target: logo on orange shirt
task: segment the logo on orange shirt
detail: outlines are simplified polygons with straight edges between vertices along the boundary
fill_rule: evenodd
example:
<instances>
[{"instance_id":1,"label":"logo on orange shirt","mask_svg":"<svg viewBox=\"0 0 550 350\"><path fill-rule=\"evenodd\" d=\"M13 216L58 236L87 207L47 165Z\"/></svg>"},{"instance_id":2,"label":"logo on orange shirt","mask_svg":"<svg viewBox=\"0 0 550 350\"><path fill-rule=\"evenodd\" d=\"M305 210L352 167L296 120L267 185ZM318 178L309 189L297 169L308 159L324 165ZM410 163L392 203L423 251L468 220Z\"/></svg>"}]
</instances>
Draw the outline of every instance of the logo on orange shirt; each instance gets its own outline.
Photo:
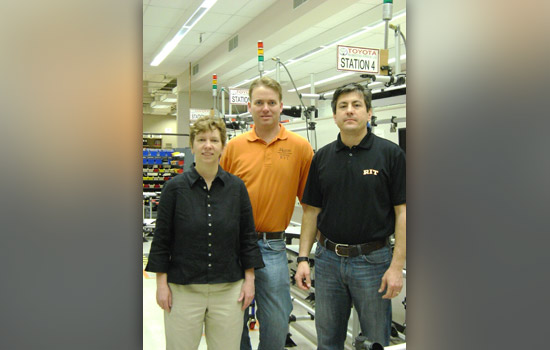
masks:
<instances>
[{"instance_id":1,"label":"logo on orange shirt","mask_svg":"<svg viewBox=\"0 0 550 350\"><path fill-rule=\"evenodd\" d=\"M288 160L290 156L292 153L291 149L278 148L280 149L276 152L279 153L280 159L284 159Z\"/></svg>"}]
</instances>

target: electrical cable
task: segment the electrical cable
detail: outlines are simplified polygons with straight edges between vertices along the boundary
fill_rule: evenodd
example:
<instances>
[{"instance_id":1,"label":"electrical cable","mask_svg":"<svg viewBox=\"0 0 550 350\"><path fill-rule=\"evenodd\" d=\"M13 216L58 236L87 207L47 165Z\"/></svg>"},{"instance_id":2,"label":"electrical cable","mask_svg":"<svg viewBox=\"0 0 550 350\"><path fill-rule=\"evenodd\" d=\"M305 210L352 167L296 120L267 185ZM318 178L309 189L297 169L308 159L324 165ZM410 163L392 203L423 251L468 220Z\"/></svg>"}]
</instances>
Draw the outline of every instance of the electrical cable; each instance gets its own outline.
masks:
<instances>
[{"instance_id":1,"label":"electrical cable","mask_svg":"<svg viewBox=\"0 0 550 350\"><path fill-rule=\"evenodd\" d=\"M392 24L389 24L389 28L393 29L394 31L398 31L403 40L403 43L406 51L406 39L404 35L400 29L400 26L399 28L396 26Z\"/></svg>"},{"instance_id":2,"label":"electrical cable","mask_svg":"<svg viewBox=\"0 0 550 350\"><path fill-rule=\"evenodd\" d=\"M310 111L306 108L301 96L298 92L298 90L289 71L284 63L278 58L273 58L271 59L275 61L282 65L285 69L288 75L297 94L301 104L304 110L304 114L306 118L306 135L309 143L310 142L311 143L309 135L309 123Z\"/></svg>"},{"instance_id":3,"label":"electrical cable","mask_svg":"<svg viewBox=\"0 0 550 350\"><path fill-rule=\"evenodd\" d=\"M404 35L400 30L399 32L403 40L403 43L406 51L406 40Z\"/></svg>"}]
</instances>

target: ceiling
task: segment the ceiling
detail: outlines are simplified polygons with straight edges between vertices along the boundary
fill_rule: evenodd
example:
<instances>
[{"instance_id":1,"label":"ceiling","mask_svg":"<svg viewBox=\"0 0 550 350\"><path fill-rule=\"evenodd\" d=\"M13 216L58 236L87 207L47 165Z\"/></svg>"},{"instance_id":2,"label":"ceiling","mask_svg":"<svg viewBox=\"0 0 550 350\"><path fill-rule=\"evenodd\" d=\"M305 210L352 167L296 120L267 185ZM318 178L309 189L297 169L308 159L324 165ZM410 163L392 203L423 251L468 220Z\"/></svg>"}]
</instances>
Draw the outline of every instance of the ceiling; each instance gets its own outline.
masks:
<instances>
[{"instance_id":1,"label":"ceiling","mask_svg":"<svg viewBox=\"0 0 550 350\"><path fill-rule=\"evenodd\" d=\"M384 49L385 27L383 20L383 0L218 0L187 34L159 66L150 66L154 58L201 4L204 0L143 0L143 95L144 113L153 113L149 105L163 94L171 93L174 87L179 91L203 91L212 91L212 74L218 74L218 89L232 87L249 88L245 81L259 76L258 66L257 43L260 39L264 46L264 74L275 78L276 62L271 59L277 57L286 65L295 84L298 87L342 74L336 67L336 45L321 50L297 62L290 61L322 46L336 42L341 45ZM398 26L406 39L406 0L394 0L391 24ZM315 92L320 93L352 81L365 81L357 72L345 77L321 84L315 84ZM285 70L281 66L280 80L284 94L291 94L292 82ZM390 67L395 56L395 30L388 29L388 43ZM238 46L229 52L229 41L238 35ZM400 56L406 55L406 51L401 38ZM362 32L351 39L339 40L359 31ZM401 71L406 72L405 59L401 58ZM298 90L302 93L311 93L309 88ZM169 114L169 109L155 114ZM366 31L365 27L379 25ZM301 4L294 9L296 2ZM193 75L193 68L198 69Z\"/></svg>"}]
</instances>

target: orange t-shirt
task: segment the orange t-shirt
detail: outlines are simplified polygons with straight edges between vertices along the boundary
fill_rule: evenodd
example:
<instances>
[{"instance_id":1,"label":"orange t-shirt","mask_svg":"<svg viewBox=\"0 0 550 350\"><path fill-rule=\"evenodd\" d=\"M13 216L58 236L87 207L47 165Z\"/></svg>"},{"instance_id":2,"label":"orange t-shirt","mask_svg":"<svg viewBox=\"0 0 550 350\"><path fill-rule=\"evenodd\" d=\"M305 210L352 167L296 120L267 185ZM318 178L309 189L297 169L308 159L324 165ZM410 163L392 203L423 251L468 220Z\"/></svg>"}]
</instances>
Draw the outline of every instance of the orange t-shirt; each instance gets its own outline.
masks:
<instances>
[{"instance_id":1,"label":"orange t-shirt","mask_svg":"<svg viewBox=\"0 0 550 350\"><path fill-rule=\"evenodd\" d=\"M258 137L254 129L229 141L219 163L223 169L241 178L247 187L253 210L255 224L257 232L270 232L283 231L289 225L295 205L296 196L301 201L313 155L312 147L306 139L295 133L287 130L280 124L281 129L276 137L268 144Z\"/></svg>"}]
</instances>

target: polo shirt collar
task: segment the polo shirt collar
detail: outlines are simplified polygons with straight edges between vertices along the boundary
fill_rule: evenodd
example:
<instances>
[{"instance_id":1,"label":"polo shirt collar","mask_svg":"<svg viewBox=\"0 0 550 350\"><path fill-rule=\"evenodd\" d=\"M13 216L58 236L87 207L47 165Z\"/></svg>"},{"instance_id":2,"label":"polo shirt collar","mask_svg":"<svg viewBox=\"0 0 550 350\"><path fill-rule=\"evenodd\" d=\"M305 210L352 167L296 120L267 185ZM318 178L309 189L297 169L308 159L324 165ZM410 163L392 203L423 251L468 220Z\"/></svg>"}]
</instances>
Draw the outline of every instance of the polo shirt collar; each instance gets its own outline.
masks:
<instances>
[{"instance_id":1,"label":"polo shirt collar","mask_svg":"<svg viewBox=\"0 0 550 350\"><path fill-rule=\"evenodd\" d=\"M368 128L368 131L364 138L361 141L356 147L368 150L372 147L374 140L374 138L373 133L371 128ZM336 152L340 151L344 149L349 149L349 147L342 143L340 132L337 137L336 146Z\"/></svg>"},{"instance_id":2,"label":"polo shirt collar","mask_svg":"<svg viewBox=\"0 0 550 350\"><path fill-rule=\"evenodd\" d=\"M219 164L218 166L218 171L214 180L215 182L218 178L220 182L221 181L222 185L226 183L229 177L228 173L223 170ZM192 166L189 173L190 183L191 186L195 185L199 180L201 177L194 166Z\"/></svg>"},{"instance_id":3,"label":"polo shirt collar","mask_svg":"<svg viewBox=\"0 0 550 350\"><path fill-rule=\"evenodd\" d=\"M280 123L279 122L280 129L278 134L277 135L274 140L278 139L283 140L288 138L288 132L284 126ZM260 140L262 140L257 136L256 131L256 126L254 125L252 130L247 134L247 140L252 142Z\"/></svg>"}]
</instances>

